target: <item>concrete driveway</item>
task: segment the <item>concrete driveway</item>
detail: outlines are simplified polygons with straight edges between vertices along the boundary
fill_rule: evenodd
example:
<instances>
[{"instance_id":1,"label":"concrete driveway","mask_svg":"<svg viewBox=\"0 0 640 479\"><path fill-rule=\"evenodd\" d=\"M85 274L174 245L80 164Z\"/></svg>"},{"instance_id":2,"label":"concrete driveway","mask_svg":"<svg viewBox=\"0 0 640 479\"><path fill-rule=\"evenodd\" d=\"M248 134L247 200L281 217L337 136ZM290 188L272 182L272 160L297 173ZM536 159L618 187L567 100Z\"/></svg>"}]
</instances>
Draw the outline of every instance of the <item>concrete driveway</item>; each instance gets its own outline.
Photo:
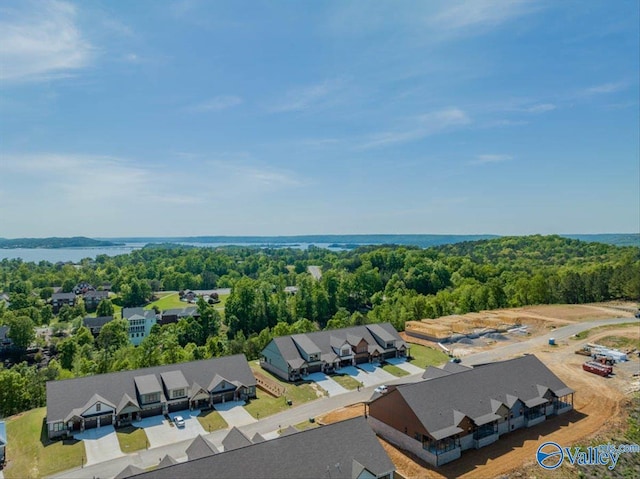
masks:
<instances>
[{"instance_id":1,"label":"concrete driveway","mask_svg":"<svg viewBox=\"0 0 640 479\"><path fill-rule=\"evenodd\" d=\"M414 365L410 363L404 358L391 358L386 360L390 364L397 366L397 367L406 371L411 374L422 374L425 370Z\"/></svg>"},{"instance_id":2,"label":"concrete driveway","mask_svg":"<svg viewBox=\"0 0 640 479\"><path fill-rule=\"evenodd\" d=\"M307 375L303 378L306 380L310 380L315 382L319 386L326 391L330 397L346 393L349 391L343 387L335 381L323 373L318 372Z\"/></svg>"},{"instance_id":3,"label":"concrete driveway","mask_svg":"<svg viewBox=\"0 0 640 479\"><path fill-rule=\"evenodd\" d=\"M201 413L199 409L191 411L187 410L174 412L169 414L172 422L175 416L179 415L183 417L185 421L185 426L181 428L171 424L162 415L145 418L140 421L134 422L133 425L144 429L148 439L150 448L159 447L193 438L200 434L207 434L196 417Z\"/></svg>"},{"instance_id":4,"label":"concrete driveway","mask_svg":"<svg viewBox=\"0 0 640 479\"><path fill-rule=\"evenodd\" d=\"M214 407L220 414L227 423L230 428L234 426L238 427L256 422L257 420L246 411L243 407L245 403L244 401L227 401L229 402L215 404Z\"/></svg>"},{"instance_id":5,"label":"concrete driveway","mask_svg":"<svg viewBox=\"0 0 640 479\"><path fill-rule=\"evenodd\" d=\"M85 465L89 465L111 460L125 455L121 450L114 427L110 425L97 428L88 429L81 433L73 435L75 438L83 441L85 446L86 460Z\"/></svg>"},{"instance_id":6,"label":"concrete driveway","mask_svg":"<svg viewBox=\"0 0 640 479\"><path fill-rule=\"evenodd\" d=\"M365 386L373 386L387 383L397 378L393 375L383 370L380 366L369 363L357 364L357 368L363 371L364 375L360 377Z\"/></svg>"}]
</instances>

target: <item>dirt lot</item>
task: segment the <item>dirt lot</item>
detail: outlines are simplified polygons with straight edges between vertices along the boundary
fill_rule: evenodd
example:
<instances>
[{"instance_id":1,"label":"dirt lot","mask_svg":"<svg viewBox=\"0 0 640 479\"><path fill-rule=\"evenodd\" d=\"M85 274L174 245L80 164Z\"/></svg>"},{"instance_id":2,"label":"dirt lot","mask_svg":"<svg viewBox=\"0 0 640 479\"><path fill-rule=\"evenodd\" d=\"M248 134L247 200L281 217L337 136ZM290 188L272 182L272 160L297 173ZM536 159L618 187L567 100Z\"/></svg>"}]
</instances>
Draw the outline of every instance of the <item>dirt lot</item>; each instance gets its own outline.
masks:
<instances>
[{"instance_id":1,"label":"dirt lot","mask_svg":"<svg viewBox=\"0 0 640 479\"><path fill-rule=\"evenodd\" d=\"M583 371L580 366L586 358L573 352L588 342L595 342L604 337L619 337L637 339L639 334L639 326L597 330L582 341L571 341L553 348L546 346L534 352L555 374L576 391L574 398L574 411L551 419L530 429L521 429L500 438L498 442L486 448L465 451L460 459L436 470L380 439L400 473L408 478L495 477L505 475L539 473L536 468L530 468L535 461L535 452L542 442L552 440L564 446L582 443L597 434L619 429L624 424L625 416L622 406L629 393L640 388L640 381L631 374L640 371L640 362L636 356L630 361L614 367L615 375L608 379ZM363 406L359 404L343 409L334 411L319 419L324 424L363 414Z\"/></svg>"}]
</instances>

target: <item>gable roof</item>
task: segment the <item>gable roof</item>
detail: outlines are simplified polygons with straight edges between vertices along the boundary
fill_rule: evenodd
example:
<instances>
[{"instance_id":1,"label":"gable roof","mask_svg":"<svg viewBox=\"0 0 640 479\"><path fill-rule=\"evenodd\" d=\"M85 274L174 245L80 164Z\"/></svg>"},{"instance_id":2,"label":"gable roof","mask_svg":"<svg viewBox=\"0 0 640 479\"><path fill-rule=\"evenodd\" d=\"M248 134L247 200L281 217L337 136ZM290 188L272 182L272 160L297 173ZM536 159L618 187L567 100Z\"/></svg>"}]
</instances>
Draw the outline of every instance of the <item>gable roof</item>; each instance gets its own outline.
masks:
<instances>
[{"instance_id":1,"label":"gable roof","mask_svg":"<svg viewBox=\"0 0 640 479\"><path fill-rule=\"evenodd\" d=\"M201 435L198 435L191 443L186 450L187 455L189 460L193 460L198 459L216 454L219 452L217 448L214 445Z\"/></svg>"},{"instance_id":2,"label":"gable roof","mask_svg":"<svg viewBox=\"0 0 640 479\"><path fill-rule=\"evenodd\" d=\"M255 386L256 381L244 355L236 355L191 362L160 366L56 381L50 381L46 382L47 400L47 423L62 421L72 410L82 407L94 394L98 394L110 403L119 405L125 393L132 399L138 398L136 385L139 381L143 391L156 392L161 380L161 373L172 371L181 371L188 383L209 384L212 378L217 374L239 382L248 387ZM155 376L155 382L150 378L142 379L146 376Z\"/></svg>"},{"instance_id":3,"label":"gable roof","mask_svg":"<svg viewBox=\"0 0 640 479\"><path fill-rule=\"evenodd\" d=\"M146 319L151 319L155 318L155 312L152 310L146 310L140 306L135 308L123 308L121 312L122 318L126 319L130 319L131 317L136 315Z\"/></svg>"},{"instance_id":4,"label":"gable roof","mask_svg":"<svg viewBox=\"0 0 640 479\"><path fill-rule=\"evenodd\" d=\"M170 466L179 463L173 457L167 454L164 457L160 462L157 467L162 468Z\"/></svg>"},{"instance_id":5,"label":"gable roof","mask_svg":"<svg viewBox=\"0 0 640 479\"><path fill-rule=\"evenodd\" d=\"M174 370L161 373L160 375L165 386L168 390L179 389L181 388L185 390L189 388L189 384L184 376L180 370Z\"/></svg>"},{"instance_id":6,"label":"gable roof","mask_svg":"<svg viewBox=\"0 0 640 479\"><path fill-rule=\"evenodd\" d=\"M162 316L190 317L199 314L196 306L189 306L182 308L174 308L166 310L162 312Z\"/></svg>"},{"instance_id":7,"label":"gable roof","mask_svg":"<svg viewBox=\"0 0 640 479\"><path fill-rule=\"evenodd\" d=\"M253 437L251 438L251 442L255 444L258 443L266 441L266 439L259 433L255 433Z\"/></svg>"},{"instance_id":8,"label":"gable roof","mask_svg":"<svg viewBox=\"0 0 640 479\"><path fill-rule=\"evenodd\" d=\"M124 479L140 473L144 472L144 469L142 469L136 466L132 465L128 465L125 469L118 474L114 479Z\"/></svg>"},{"instance_id":9,"label":"gable roof","mask_svg":"<svg viewBox=\"0 0 640 479\"><path fill-rule=\"evenodd\" d=\"M528 355L518 358L484 365L413 384L399 385L394 392L387 393L399 394L413 411L424 427L436 439L454 434L461 419L466 415L479 425L498 419L496 405L514 403L513 398L515 397L533 406L547 401L540 397L539 385L543 385L559 397L573 392L534 355Z\"/></svg>"},{"instance_id":10,"label":"gable roof","mask_svg":"<svg viewBox=\"0 0 640 479\"><path fill-rule=\"evenodd\" d=\"M310 354L317 352L321 352L321 359L330 362L336 358L334 349L348 342L348 338L358 342L363 339L368 343L370 350L377 347L381 351L386 350L386 344L380 344L376 337L381 338L382 341L393 341L396 347L407 344L400 337L397 332L390 323L379 323L339 329L284 336L274 338L273 342L280 352L283 359L294 369L298 369L306 362L300 353L299 348Z\"/></svg>"},{"instance_id":11,"label":"gable roof","mask_svg":"<svg viewBox=\"0 0 640 479\"><path fill-rule=\"evenodd\" d=\"M252 444L252 443L238 428L234 426L225 437L222 441L222 443L225 452L228 451L248 446Z\"/></svg>"},{"instance_id":12,"label":"gable roof","mask_svg":"<svg viewBox=\"0 0 640 479\"><path fill-rule=\"evenodd\" d=\"M330 477L334 479L352 479L355 461L374 476L380 476L395 471L395 467L363 416L304 431L245 447L137 475L136 479L164 479L208 477L223 479L229 478L280 479L315 479L323 477Z\"/></svg>"},{"instance_id":13,"label":"gable roof","mask_svg":"<svg viewBox=\"0 0 640 479\"><path fill-rule=\"evenodd\" d=\"M83 318L83 325L90 329L103 327L106 324L112 321L115 318L112 316L103 316L99 317L87 317Z\"/></svg>"}]
</instances>

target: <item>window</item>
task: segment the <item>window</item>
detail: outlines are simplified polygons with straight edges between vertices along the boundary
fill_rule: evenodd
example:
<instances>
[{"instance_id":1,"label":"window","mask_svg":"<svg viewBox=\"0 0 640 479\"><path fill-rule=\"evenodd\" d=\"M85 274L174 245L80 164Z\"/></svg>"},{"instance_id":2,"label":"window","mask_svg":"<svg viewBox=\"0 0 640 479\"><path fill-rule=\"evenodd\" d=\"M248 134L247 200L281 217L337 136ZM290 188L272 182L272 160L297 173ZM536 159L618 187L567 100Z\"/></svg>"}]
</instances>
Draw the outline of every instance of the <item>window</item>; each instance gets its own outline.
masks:
<instances>
[{"instance_id":1,"label":"window","mask_svg":"<svg viewBox=\"0 0 640 479\"><path fill-rule=\"evenodd\" d=\"M101 410L101 403L97 403L96 406L96 412L100 412Z\"/></svg>"},{"instance_id":2,"label":"window","mask_svg":"<svg viewBox=\"0 0 640 479\"><path fill-rule=\"evenodd\" d=\"M183 388L184 389L179 389L173 390L171 395L173 399L178 398L185 396L185 389Z\"/></svg>"}]
</instances>

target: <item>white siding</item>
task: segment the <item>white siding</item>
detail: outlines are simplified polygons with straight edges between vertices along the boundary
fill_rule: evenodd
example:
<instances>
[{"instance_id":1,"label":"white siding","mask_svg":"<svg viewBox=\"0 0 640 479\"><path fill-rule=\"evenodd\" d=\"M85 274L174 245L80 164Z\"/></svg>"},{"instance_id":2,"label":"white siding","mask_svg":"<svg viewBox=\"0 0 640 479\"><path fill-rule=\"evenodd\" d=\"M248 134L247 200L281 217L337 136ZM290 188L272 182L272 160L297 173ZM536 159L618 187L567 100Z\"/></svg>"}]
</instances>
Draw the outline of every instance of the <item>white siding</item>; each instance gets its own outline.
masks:
<instances>
[{"instance_id":1,"label":"white siding","mask_svg":"<svg viewBox=\"0 0 640 479\"><path fill-rule=\"evenodd\" d=\"M113 408L112 408L104 403L100 402L98 402L86 410L82 413L82 416L89 416L97 414L100 414L105 415L114 412ZM97 411L97 405L100 404L101 406L100 411Z\"/></svg>"}]
</instances>

